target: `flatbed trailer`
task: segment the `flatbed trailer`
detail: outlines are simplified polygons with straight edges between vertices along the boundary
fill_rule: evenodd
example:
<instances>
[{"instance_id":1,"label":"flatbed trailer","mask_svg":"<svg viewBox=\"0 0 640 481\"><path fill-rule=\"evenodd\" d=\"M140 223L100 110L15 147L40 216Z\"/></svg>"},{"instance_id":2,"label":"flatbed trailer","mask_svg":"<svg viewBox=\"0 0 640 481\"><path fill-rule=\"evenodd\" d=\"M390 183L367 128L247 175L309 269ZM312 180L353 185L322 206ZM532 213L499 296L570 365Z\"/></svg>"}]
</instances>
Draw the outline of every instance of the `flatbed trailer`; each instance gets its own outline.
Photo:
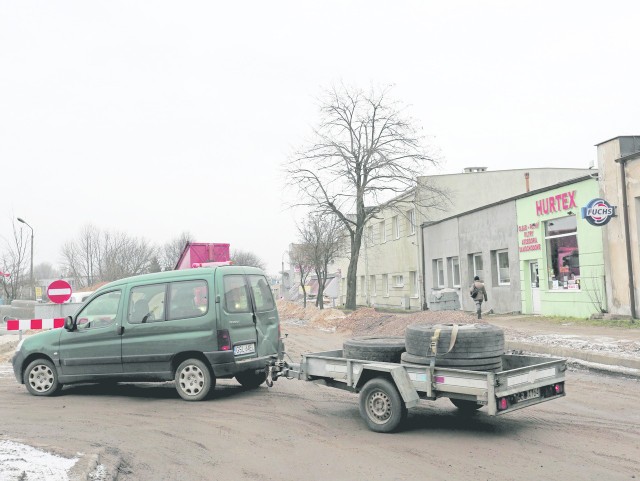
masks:
<instances>
[{"instance_id":1,"label":"flatbed trailer","mask_svg":"<svg viewBox=\"0 0 640 481\"><path fill-rule=\"evenodd\" d=\"M342 349L323 352L303 354L300 364L287 364L277 375L316 383L360 394L360 412L370 429L377 432L392 432L399 428L407 415L408 408L414 407L422 400L435 400L441 397L446 397L461 410L468 413L484 407L490 416L500 415L565 396L566 359L508 354L503 355L501 359L502 368L498 371L475 371L440 367L436 365L402 364L344 358Z\"/></svg>"}]
</instances>

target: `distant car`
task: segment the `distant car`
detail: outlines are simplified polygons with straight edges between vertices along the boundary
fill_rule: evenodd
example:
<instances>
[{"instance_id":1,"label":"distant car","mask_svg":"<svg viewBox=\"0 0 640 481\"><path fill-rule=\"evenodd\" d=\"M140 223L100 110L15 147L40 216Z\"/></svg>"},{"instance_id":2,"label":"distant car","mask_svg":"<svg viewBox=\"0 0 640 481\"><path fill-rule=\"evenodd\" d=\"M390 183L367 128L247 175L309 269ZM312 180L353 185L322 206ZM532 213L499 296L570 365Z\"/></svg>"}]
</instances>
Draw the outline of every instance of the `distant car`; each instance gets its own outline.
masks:
<instances>
[{"instance_id":1,"label":"distant car","mask_svg":"<svg viewBox=\"0 0 640 481\"><path fill-rule=\"evenodd\" d=\"M195 401L203 400L215 386L216 379L235 377L240 384L252 389L265 382L269 366L276 361L281 350L279 317L265 274L255 267L224 266L170 271L144 275L115 281L96 290L75 315L66 318L64 328L49 330L27 337L19 344L12 360L15 377L34 396L49 396L59 391L63 384L109 381L162 381L175 380L177 391L184 400Z\"/></svg>"},{"instance_id":2,"label":"distant car","mask_svg":"<svg viewBox=\"0 0 640 481\"><path fill-rule=\"evenodd\" d=\"M86 292L78 292L72 293L70 298L68 302L71 303L81 303L88 299L93 293L95 291L90 291Z\"/></svg>"}]
</instances>

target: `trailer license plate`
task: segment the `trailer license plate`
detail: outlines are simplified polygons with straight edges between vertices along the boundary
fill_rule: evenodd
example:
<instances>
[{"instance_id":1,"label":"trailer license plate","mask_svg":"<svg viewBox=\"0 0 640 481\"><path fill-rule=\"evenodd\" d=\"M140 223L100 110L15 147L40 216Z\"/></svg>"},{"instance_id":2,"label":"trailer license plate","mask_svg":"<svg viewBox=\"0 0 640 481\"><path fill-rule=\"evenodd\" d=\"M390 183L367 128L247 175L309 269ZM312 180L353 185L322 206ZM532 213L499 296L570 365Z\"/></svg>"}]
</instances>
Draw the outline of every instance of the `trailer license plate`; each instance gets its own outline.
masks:
<instances>
[{"instance_id":1,"label":"trailer license plate","mask_svg":"<svg viewBox=\"0 0 640 481\"><path fill-rule=\"evenodd\" d=\"M234 346L234 355L242 355L246 354L255 353L255 343L251 343L249 344L245 344Z\"/></svg>"},{"instance_id":2,"label":"trailer license plate","mask_svg":"<svg viewBox=\"0 0 640 481\"><path fill-rule=\"evenodd\" d=\"M540 397L540 388L535 388L533 389L529 389L531 390L521 392L514 395L516 402L520 402Z\"/></svg>"}]
</instances>

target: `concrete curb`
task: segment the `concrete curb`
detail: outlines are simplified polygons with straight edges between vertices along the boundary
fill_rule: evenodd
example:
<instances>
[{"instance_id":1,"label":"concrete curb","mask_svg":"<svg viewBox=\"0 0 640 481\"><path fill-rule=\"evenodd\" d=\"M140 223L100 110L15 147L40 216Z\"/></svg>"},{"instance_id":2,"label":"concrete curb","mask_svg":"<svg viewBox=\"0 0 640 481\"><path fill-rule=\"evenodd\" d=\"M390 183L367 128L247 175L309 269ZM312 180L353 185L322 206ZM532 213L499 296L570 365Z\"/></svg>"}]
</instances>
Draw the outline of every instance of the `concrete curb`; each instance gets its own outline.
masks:
<instances>
[{"instance_id":1,"label":"concrete curb","mask_svg":"<svg viewBox=\"0 0 640 481\"><path fill-rule=\"evenodd\" d=\"M640 370L640 358L631 358L613 355L611 354L570 348L559 346L551 346L519 341L513 341L505 340L505 349L509 350L524 351L549 355L557 357L577 359L591 363L612 366L623 367L633 369Z\"/></svg>"}]
</instances>

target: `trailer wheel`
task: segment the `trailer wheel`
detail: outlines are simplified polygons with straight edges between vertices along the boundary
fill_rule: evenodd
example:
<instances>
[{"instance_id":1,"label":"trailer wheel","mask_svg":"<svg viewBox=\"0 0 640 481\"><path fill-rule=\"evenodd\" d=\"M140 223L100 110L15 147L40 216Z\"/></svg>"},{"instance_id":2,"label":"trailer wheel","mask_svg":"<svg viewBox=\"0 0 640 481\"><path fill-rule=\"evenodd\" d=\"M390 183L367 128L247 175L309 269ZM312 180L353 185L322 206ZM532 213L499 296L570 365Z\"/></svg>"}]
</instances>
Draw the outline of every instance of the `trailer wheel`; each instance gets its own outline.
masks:
<instances>
[{"instance_id":1,"label":"trailer wheel","mask_svg":"<svg viewBox=\"0 0 640 481\"><path fill-rule=\"evenodd\" d=\"M258 387L266 381L266 376L265 372L261 371L257 374L253 369L248 371L240 372L235 375L236 380L246 389L254 389Z\"/></svg>"},{"instance_id":2,"label":"trailer wheel","mask_svg":"<svg viewBox=\"0 0 640 481\"><path fill-rule=\"evenodd\" d=\"M467 400L463 400L450 398L451 403L463 414L471 414L479 409L484 406L474 401Z\"/></svg>"},{"instance_id":3,"label":"trailer wheel","mask_svg":"<svg viewBox=\"0 0 640 481\"><path fill-rule=\"evenodd\" d=\"M390 362L399 363L401 354L405 351L405 341L404 337L390 337L368 336L364 336L347 339L343 344L343 354L345 358L375 361L382 362Z\"/></svg>"},{"instance_id":4,"label":"trailer wheel","mask_svg":"<svg viewBox=\"0 0 640 481\"><path fill-rule=\"evenodd\" d=\"M388 380L381 378L375 378L368 381L364 386L360 394L359 406L361 415L364 419L370 429L375 432L386 433L392 432L397 429L407 416L407 408L401 396L395 386Z\"/></svg>"}]
</instances>

